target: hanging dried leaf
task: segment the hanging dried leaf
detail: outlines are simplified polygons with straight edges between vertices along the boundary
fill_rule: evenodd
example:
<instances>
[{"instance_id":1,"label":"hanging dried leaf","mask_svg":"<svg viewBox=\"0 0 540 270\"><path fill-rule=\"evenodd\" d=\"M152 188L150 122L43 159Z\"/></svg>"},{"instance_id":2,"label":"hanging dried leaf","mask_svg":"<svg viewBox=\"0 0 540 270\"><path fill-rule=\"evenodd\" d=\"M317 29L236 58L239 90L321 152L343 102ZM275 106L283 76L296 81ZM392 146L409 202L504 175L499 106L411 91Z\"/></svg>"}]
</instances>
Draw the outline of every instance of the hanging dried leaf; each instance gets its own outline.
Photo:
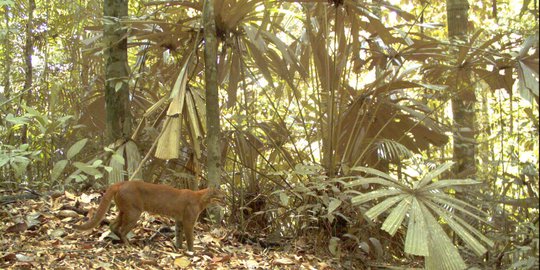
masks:
<instances>
[{"instance_id":1,"label":"hanging dried leaf","mask_svg":"<svg viewBox=\"0 0 540 270\"><path fill-rule=\"evenodd\" d=\"M171 96L170 96L172 100L169 106L167 113L168 116L177 116L181 114L183 109L185 99L187 83L187 66L190 61L186 61L180 72L171 92Z\"/></svg>"},{"instance_id":2,"label":"hanging dried leaf","mask_svg":"<svg viewBox=\"0 0 540 270\"><path fill-rule=\"evenodd\" d=\"M127 167L128 177L130 177L137 168L142 159L137 145L136 144L136 143L130 140L126 143L125 154L127 161ZM135 175L134 179L143 179L142 174L142 173L139 169L139 172Z\"/></svg>"},{"instance_id":3,"label":"hanging dried leaf","mask_svg":"<svg viewBox=\"0 0 540 270\"><path fill-rule=\"evenodd\" d=\"M117 150L113 153L109 162L109 166L113 169L108 173L108 184L112 184L120 182L124 180L125 162L124 156L125 152L125 144L120 145Z\"/></svg>"},{"instance_id":4,"label":"hanging dried leaf","mask_svg":"<svg viewBox=\"0 0 540 270\"><path fill-rule=\"evenodd\" d=\"M177 116L175 117L168 117L164 124L164 130L161 136L158 140L155 157L161 159L166 160L178 158L180 153L180 139L181 123L181 119Z\"/></svg>"},{"instance_id":5,"label":"hanging dried leaf","mask_svg":"<svg viewBox=\"0 0 540 270\"><path fill-rule=\"evenodd\" d=\"M241 62L240 60L241 54L237 53L234 50L231 55L232 60L230 69L229 78L227 89L228 98L227 101L227 108L231 108L232 107L236 104L237 98L237 92L238 84L240 80L240 76Z\"/></svg>"}]
</instances>

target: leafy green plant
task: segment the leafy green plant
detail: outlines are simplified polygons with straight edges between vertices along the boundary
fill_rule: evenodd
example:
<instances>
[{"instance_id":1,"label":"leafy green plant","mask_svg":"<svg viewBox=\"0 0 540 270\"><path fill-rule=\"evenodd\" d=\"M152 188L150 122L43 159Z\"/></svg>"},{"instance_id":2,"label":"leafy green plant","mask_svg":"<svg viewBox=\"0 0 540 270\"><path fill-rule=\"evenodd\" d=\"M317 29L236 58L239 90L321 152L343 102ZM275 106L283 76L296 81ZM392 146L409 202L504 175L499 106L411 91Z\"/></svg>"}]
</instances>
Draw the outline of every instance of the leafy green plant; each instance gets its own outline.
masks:
<instances>
[{"instance_id":1,"label":"leafy green plant","mask_svg":"<svg viewBox=\"0 0 540 270\"><path fill-rule=\"evenodd\" d=\"M75 170L67 177L65 183L72 180L76 182L81 182L86 180L88 176L92 176L96 179L104 178L103 170L112 171L112 167L104 166L103 164L103 160L96 158L93 159L88 162L75 161L74 157L81 152L81 151L86 145L89 139L85 138L74 143L68 150L66 154L66 159L61 160L55 163L52 170L51 175L51 179L53 182L59 180L64 173L68 164L74 165Z\"/></svg>"},{"instance_id":2,"label":"leafy green plant","mask_svg":"<svg viewBox=\"0 0 540 270\"><path fill-rule=\"evenodd\" d=\"M351 201L356 205L362 204L373 200L385 198L367 211L364 215L371 219L375 219L385 212L390 212L382 224L382 229L393 236L402 225L404 220L408 216L408 221L404 252L411 254L425 257L426 269L464 269L466 265L460 254L443 228L442 223L447 224L463 242L479 256L486 252L485 244L491 247L494 243L456 213L462 214L482 222L487 222L483 213L473 206L444 192L443 189L455 187L479 184L479 182L471 179L450 179L434 181L439 175L450 168L453 163L449 162L444 164L429 172L421 179L409 185L403 183L389 175L374 169L362 167L356 167L351 170L363 172L371 177L358 177L348 183L347 187L351 188L359 185L376 184L384 187L353 197Z\"/></svg>"},{"instance_id":3,"label":"leafy green plant","mask_svg":"<svg viewBox=\"0 0 540 270\"><path fill-rule=\"evenodd\" d=\"M539 246L540 242L539 237L539 233L538 220L535 222L525 222L515 227L514 237L520 240L515 244L515 248L512 249L507 252L508 258L510 258L513 263L508 269L539 269Z\"/></svg>"},{"instance_id":4,"label":"leafy green plant","mask_svg":"<svg viewBox=\"0 0 540 270\"><path fill-rule=\"evenodd\" d=\"M0 169L5 168L8 170L12 170L16 179L12 180L19 180L23 178L26 172L27 167L33 159L35 159L40 153L40 151L33 151L30 149L28 144L22 144L17 146L7 145L2 144L0 147Z\"/></svg>"}]
</instances>

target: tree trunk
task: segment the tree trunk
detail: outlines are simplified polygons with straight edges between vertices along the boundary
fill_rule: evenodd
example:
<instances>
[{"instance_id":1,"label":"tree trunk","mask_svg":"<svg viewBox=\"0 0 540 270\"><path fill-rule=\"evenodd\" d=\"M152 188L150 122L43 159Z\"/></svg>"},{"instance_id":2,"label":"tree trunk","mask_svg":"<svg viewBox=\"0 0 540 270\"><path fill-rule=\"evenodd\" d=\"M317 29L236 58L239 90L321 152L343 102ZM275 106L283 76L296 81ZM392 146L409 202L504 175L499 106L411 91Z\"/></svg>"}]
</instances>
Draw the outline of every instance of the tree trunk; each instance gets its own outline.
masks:
<instances>
[{"instance_id":1,"label":"tree trunk","mask_svg":"<svg viewBox=\"0 0 540 270\"><path fill-rule=\"evenodd\" d=\"M387 173L389 173L390 169L390 161L386 160L378 155L378 160L375 165L374 167L378 170ZM382 15L381 10L381 1L377 0L372 0L373 4L374 4L373 9L373 14L377 16L378 18L382 20L381 15ZM376 65L375 68L375 80L379 79L382 75L384 71L381 67L380 65ZM380 50L383 51L383 48L382 48L376 43Z\"/></svg>"},{"instance_id":2,"label":"tree trunk","mask_svg":"<svg viewBox=\"0 0 540 270\"><path fill-rule=\"evenodd\" d=\"M454 132L453 136L454 142L453 158L456 163L454 172L458 178L474 177L476 170L475 162L476 152L476 144L475 133L476 129L475 116L475 104L476 100L474 87L467 81L457 80L452 93L452 104ZM465 40L467 35L468 11L469 6L467 0L447 0L448 33L450 40ZM458 51L456 47L456 55ZM462 76L455 76L459 78Z\"/></svg>"},{"instance_id":3,"label":"tree trunk","mask_svg":"<svg viewBox=\"0 0 540 270\"><path fill-rule=\"evenodd\" d=\"M448 35L450 39L463 39L466 37L467 33L468 13L469 5L467 0L447 0L447 15L448 31Z\"/></svg>"},{"instance_id":4,"label":"tree trunk","mask_svg":"<svg viewBox=\"0 0 540 270\"><path fill-rule=\"evenodd\" d=\"M11 89L10 70L11 70L12 58L11 54L13 49L12 50L11 40L10 23L10 16L12 16L10 13L10 6L5 4L4 8L4 12L5 27L8 31L6 31L4 41L4 57L3 61L4 65L3 84L3 93L7 101L10 96Z\"/></svg>"},{"instance_id":5,"label":"tree trunk","mask_svg":"<svg viewBox=\"0 0 540 270\"><path fill-rule=\"evenodd\" d=\"M219 138L220 134L219 101L217 79L217 42L215 21L214 8L214 0L205 0L204 3L203 19L204 23L205 57L205 73L206 97L207 145L207 177L209 187L218 188L220 183L220 155L221 155ZM213 208L209 208L210 212L218 221L222 218L219 215L219 209Z\"/></svg>"},{"instance_id":6,"label":"tree trunk","mask_svg":"<svg viewBox=\"0 0 540 270\"><path fill-rule=\"evenodd\" d=\"M32 63L33 45L33 36L32 32L33 28L33 19L34 12L36 5L34 0L30 0L28 3L27 24L26 22L25 33L26 37L24 51L25 73L25 79L23 87L23 91L28 91L28 95L21 95L21 99L25 96L27 96L26 102L22 102L22 99L20 104L26 103L26 106L31 106L32 94L31 88L33 83L33 67ZM24 144L28 143L28 125L22 125L21 134L21 143Z\"/></svg>"},{"instance_id":7,"label":"tree trunk","mask_svg":"<svg viewBox=\"0 0 540 270\"><path fill-rule=\"evenodd\" d=\"M131 133L131 120L128 83L129 77L129 71L127 55L127 43L126 30L122 28L121 19L127 17L128 13L128 0L104 0L104 40L106 48L104 52L105 64L105 96L106 118L106 135L107 143L113 143L120 139L128 139Z\"/></svg>"},{"instance_id":8,"label":"tree trunk","mask_svg":"<svg viewBox=\"0 0 540 270\"><path fill-rule=\"evenodd\" d=\"M325 126L323 127L322 156L322 163L326 170L328 178L333 178L336 174L336 152L335 154L336 139L335 134L337 114L336 105L336 90L339 86L339 80L336 66L337 56L336 52L331 53L331 46L329 42L326 46L327 46L328 55L326 55L325 68L326 78L328 78L327 86L324 90L326 95L327 95L325 107L324 120ZM337 20L344 20L338 17L338 7L332 7L329 6L325 7L335 11L335 16L334 31L337 24ZM335 36L331 42L336 45L337 36ZM331 31L329 25L326 31Z\"/></svg>"}]
</instances>

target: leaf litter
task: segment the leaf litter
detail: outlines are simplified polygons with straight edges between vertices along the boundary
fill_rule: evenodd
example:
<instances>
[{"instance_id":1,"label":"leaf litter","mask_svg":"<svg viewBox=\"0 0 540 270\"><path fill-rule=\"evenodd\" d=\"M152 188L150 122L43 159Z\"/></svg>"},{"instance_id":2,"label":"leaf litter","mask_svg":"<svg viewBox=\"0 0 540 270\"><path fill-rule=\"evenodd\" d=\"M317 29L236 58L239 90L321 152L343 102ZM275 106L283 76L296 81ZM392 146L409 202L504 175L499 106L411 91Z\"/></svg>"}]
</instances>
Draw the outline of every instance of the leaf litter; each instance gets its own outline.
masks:
<instances>
[{"instance_id":1,"label":"leaf litter","mask_svg":"<svg viewBox=\"0 0 540 270\"><path fill-rule=\"evenodd\" d=\"M73 224L79 223L90 210L96 208L100 197L99 193L78 195L67 192L54 198L47 197L4 203L0 203L0 269L31 269L35 268L48 269L342 269L337 259L330 257L322 257L301 245L281 249L273 248L264 248L257 244L244 244L238 240L232 228L219 227L202 222L196 223L194 253L174 247L174 221L168 218L146 214L140 219L137 227L128 236L131 245L122 245L105 223L115 218L117 212L113 205L107 214L107 219L95 229L88 231L77 231L72 228ZM2 195L10 192L2 191Z\"/></svg>"}]
</instances>

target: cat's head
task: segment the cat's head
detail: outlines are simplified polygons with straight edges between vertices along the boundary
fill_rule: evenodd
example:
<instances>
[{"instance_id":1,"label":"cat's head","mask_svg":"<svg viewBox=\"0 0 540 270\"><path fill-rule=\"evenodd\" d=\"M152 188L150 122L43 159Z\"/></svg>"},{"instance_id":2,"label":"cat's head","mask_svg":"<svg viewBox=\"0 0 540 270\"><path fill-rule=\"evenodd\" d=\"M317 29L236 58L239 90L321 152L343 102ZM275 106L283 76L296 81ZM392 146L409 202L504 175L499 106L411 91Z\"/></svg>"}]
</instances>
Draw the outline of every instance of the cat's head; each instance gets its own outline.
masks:
<instances>
[{"instance_id":1,"label":"cat's head","mask_svg":"<svg viewBox=\"0 0 540 270\"><path fill-rule=\"evenodd\" d=\"M212 203L223 204L225 199L225 193L221 190L213 188L206 188L207 191L205 196L210 203Z\"/></svg>"}]
</instances>

